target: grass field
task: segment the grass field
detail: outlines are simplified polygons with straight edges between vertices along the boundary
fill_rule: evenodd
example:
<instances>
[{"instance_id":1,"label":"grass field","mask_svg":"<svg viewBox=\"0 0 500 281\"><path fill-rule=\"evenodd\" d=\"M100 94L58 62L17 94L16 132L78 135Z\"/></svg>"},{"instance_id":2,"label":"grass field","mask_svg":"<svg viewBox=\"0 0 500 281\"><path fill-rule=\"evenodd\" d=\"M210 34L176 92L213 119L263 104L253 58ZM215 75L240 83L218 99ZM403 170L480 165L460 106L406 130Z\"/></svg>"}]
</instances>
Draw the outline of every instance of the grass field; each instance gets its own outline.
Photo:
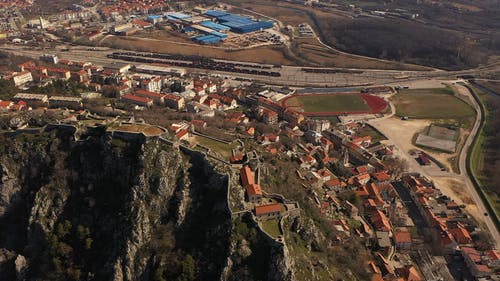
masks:
<instances>
[{"instance_id":1,"label":"grass field","mask_svg":"<svg viewBox=\"0 0 500 281\"><path fill-rule=\"evenodd\" d=\"M305 113L330 112L340 112L363 111L367 111L371 109L359 95L345 94L338 94L328 95L324 95L310 95L296 96L291 98L286 101L286 106L299 106L303 108Z\"/></svg>"},{"instance_id":2,"label":"grass field","mask_svg":"<svg viewBox=\"0 0 500 281\"><path fill-rule=\"evenodd\" d=\"M281 230L280 232L279 224L278 220L269 220L261 222L261 225L264 231L265 231L270 235L275 238L276 238L282 235Z\"/></svg>"},{"instance_id":3,"label":"grass field","mask_svg":"<svg viewBox=\"0 0 500 281\"><path fill-rule=\"evenodd\" d=\"M187 55L192 55L231 60L263 63L283 65L295 65L295 62L286 57L282 48L278 47L258 47L250 49L229 51L224 49L190 43L180 43L171 41L154 39L147 39L136 37L126 37L110 36L100 44L106 46L123 49L150 52L154 52Z\"/></svg>"},{"instance_id":4,"label":"grass field","mask_svg":"<svg viewBox=\"0 0 500 281\"><path fill-rule=\"evenodd\" d=\"M232 142L234 143L227 144L207 138L199 136L195 136L194 138L193 136L193 142L200 145L204 146L213 150L221 155L225 158L229 159L232 155L232 149L236 148L237 146L237 142Z\"/></svg>"},{"instance_id":5,"label":"grass field","mask_svg":"<svg viewBox=\"0 0 500 281\"><path fill-rule=\"evenodd\" d=\"M453 90L446 88L441 89L417 89L403 90L393 97L392 100L396 107L396 115L401 116L407 116L412 118L431 119L466 119L475 117L475 110L468 104L453 95Z\"/></svg>"},{"instance_id":6,"label":"grass field","mask_svg":"<svg viewBox=\"0 0 500 281\"><path fill-rule=\"evenodd\" d=\"M130 132L141 132L148 136L160 135L160 134L164 133L164 131L154 126L138 124L122 124L122 125L114 127L110 127L110 129L114 130Z\"/></svg>"}]
</instances>

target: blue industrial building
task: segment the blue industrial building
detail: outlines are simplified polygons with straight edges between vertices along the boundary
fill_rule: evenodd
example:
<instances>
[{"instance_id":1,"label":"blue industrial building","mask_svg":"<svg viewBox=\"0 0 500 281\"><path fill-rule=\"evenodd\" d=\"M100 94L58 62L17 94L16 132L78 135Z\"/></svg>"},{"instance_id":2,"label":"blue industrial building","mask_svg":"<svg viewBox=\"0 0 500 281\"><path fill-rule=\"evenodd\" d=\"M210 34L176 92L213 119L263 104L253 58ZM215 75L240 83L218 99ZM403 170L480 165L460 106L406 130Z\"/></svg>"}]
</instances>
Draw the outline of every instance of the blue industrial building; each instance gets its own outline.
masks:
<instances>
[{"instance_id":1,"label":"blue industrial building","mask_svg":"<svg viewBox=\"0 0 500 281\"><path fill-rule=\"evenodd\" d=\"M215 23L211 21L205 21L200 23L200 25L201 25L208 28L212 29L216 31L225 31L230 30L230 27L223 25Z\"/></svg>"},{"instance_id":2,"label":"blue industrial building","mask_svg":"<svg viewBox=\"0 0 500 281\"><path fill-rule=\"evenodd\" d=\"M210 17L215 18L218 24L226 26L230 28L232 32L239 33L247 33L266 29L274 27L274 22L270 21L257 21L252 19L252 18L240 15L228 13L224 11L213 10L209 10L204 14Z\"/></svg>"},{"instance_id":3,"label":"blue industrial building","mask_svg":"<svg viewBox=\"0 0 500 281\"><path fill-rule=\"evenodd\" d=\"M205 13L205 15L210 17L217 18L223 16L228 15L230 14L224 11L216 10L207 10Z\"/></svg>"},{"instance_id":4,"label":"blue industrial building","mask_svg":"<svg viewBox=\"0 0 500 281\"><path fill-rule=\"evenodd\" d=\"M167 19L172 20L180 20L192 17L192 16L185 14L177 12L170 12L172 13L167 13Z\"/></svg>"},{"instance_id":5,"label":"blue industrial building","mask_svg":"<svg viewBox=\"0 0 500 281\"><path fill-rule=\"evenodd\" d=\"M219 37L222 39L224 39L228 37L228 35L226 34L215 31L208 34Z\"/></svg>"},{"instance_id":6,"label":"blue industrial building","mask_svg":"<svg viewBox=\"0 0 500 281\"><path fill-rule=\"evenodd\" d=\"M204 44L210 44L219 43L222 39L223 38L213 35L202 35L191 38L195 41Z\"/></svg>"},{"instance_id":7,"label":"blue industrial building","mask_svg":"<svg viewBox=\"0 0 500 281\"><path fill-rule=\"evenodd\" d=\"M147 21L153 23L151 24L155 24L163 20L163 16L159 15L150 15L147 17Z\"/></svg>"}]
</instances>

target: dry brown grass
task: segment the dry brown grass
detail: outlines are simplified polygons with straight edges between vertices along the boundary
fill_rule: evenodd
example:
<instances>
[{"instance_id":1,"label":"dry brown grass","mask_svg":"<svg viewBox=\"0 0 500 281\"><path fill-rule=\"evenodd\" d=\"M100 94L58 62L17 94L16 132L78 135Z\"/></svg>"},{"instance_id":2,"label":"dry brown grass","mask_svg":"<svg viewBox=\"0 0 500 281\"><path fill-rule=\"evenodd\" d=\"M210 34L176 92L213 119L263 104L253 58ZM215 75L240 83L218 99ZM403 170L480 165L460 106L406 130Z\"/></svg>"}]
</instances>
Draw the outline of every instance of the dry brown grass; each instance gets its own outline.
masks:
<instances>
[{"instance_id":1,"label":"dry brown grass","mask_svg":"<svg viewBox=\"0 0 500 281\"><path fill-rule=\"evenodd\" d=\"M475 81L479 84L495 92L500 94L500 81Z\"/></svg>"},{"instance_id":2,"label":"dry brown grass","mask_svg":"<svg viewBox=\"0 0 500 281\"><path fill-rule=\"evenodd\" d=\"M114 128L119 131L134 132L141 132L148 136L159 135L163 133L163 130L160 129L154 126L137 124L124 124Z\"/></svg>"},{"instance_id":3,"label":"dry brown grass","mask_svg":"<svg viewBox=\"0 0 500 281\"><path fill-rule=\"evenodd\" d=\"M144 38L161 40L168 41L174 41L179 43L183 43L192 44L193 42L186 34L175 31L160 30L156 30L153 29L149 30L143 30L133 35L135 36L132 37L140 37Z\"/></svg>"},{"instance_id":4,"label":"dry brown grass","mask_svg":"<svg viewBox=\"0 0 500 281\"><path fill-rule=\"evenodd\" d=\"M426 70L430 68L417 65L406 64L397 62L366 57L352 55L329 49L319 43L317 39L313 38L298 38L294 40L296 47L294 54L314 65L355 68L380 69ZM275 18L280 21L285 25L289 25L296 26L302 23L307 23L313 27L318 33L318 28L317 24L333 19L340 20L345 20L349 18L340 12L332 11L325 12L317 9L291 3L281 2L279 6L272 2L258 0L250 2L243 0L237 2L241 5L240 7ZM232 11L243 13L242 9L236 8Z\"/></svg>"},{"instance_id":5,"label":"dry brown grass","mask_svg":"<svg viewBox=\"0 0 500 281\"><path fill-rule=\"evenodd\" d=\"M259 47L251 49L239 50L232 51L208 46L191 44L185 44L152 39L148 39L112 36L104 40L101 44L122 49L175 54L190 55L194 55L222 59L241 61L264 63L284 65L294 65L296 63L285 57L283 49L278 47Z\"/></svg>"},{"instance_id":6,"label":"dry brown grass","mask_svg":"<svg viewBox=\"0 0 500 281\"><path fill-rule=\"evenodd\" d=\"M484 10L476 6L472 5L470 5L459 3L453 2L455 3L452 3L453 6L461 10L463 10L469 12L480 12Z\"/></svg>"},{"instance_id":7,"label":"dry brown grass","mask_svg":"<svg viewBox=\"0 0 500 281\"><path fill-rule=\"evenodd\" d=\"M296 38L291 53L283 47L262 47L240 50L232 50L195 44L183 34L174 31L158 30L143 31L132 37L110 37L103 41L103 45L132 50L188 55L195 55L223 59L282 65L298 65L355 68L380 69L425 70L429 68L416 65L405 64L397 62L352 55L330 49L320 44L316 38ZM278 7L275 3L259 0L254 2L238 1L242 8L247 9L278 19L286 25L296 26L305 22L318 29L315 23L334 18L341 20L347 17L339 12L326 12L309 7L288 3L281 3ZM238 13L249 14L250 12L236 8L231 11Z\"/></svg>"},{"instance_id":8,"label":"dry brown grass","mask_svg":"<svg viewBox=\"0 0 500 281\"><path fill-rule=\"evenodd\" d=\"M303 58L313 63L323 66L343 67L350 68L384 69L397 69L420 70L428 69L425 67L394 62L356 56L343 53L329 49L322 45L315 38L300 38L295 40L297 48L297 54Z\"/></svg>"}]
</instances>

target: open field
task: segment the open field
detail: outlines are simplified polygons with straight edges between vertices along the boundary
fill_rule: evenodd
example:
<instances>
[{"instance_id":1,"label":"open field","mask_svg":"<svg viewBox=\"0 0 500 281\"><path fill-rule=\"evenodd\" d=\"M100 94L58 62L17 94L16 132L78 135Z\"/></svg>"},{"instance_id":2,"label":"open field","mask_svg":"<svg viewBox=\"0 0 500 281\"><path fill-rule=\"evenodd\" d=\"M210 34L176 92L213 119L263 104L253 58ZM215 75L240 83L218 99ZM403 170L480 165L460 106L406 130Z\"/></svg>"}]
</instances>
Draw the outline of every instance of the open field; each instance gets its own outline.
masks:
<instances>
[{"instance_id":1,"label":"open field","mask_svg":"<svg viewBox=\"0 0 500 281\"><path fill-rule=\"evenodd\" d=\"M275 238L277 238L282 235L281 230L280 232L279 224L278 220L266 220L268 221L263 221L260 223L264 231L265 231L270 235Z\"/></svg>"},{"instance_id":2,"label":"open field","mask_svg":"<svg viewBox=\"0 0 500 281\"><path fill-rule=\"evenodd\" d=\"M477 81L475 82L482 86L490 90L496 92L494 93L500 94L500 81Z\"/></svg>"},{"instance_id":3,"label":"open field","mask_svg":"<svg viewBox=\"0 0 500 281\"><path fill-rule=\"evenodd\" d=\"M435 119L457 119L461 122L465 122L465 119L474 118L475 113L472 107L468 104L453 95L452 91L448 89L412 89L410 90L403 90L393 97L392 100L396 107L396 115L401 116L407 116L412 118Z\"/></svg>"},{"instance_id":4,"label":"open field","mask_svg":"<svg viewBox=\"0 0 500 281\"><path fill-rule=\"evenodd\" d=\"M161 52L174 54L191 55L196 55L224 59L273 64L296 65L312 65L351 68L384 69L423 70L428 68L415 65L410 65L394 62L354 56L329 49L319 43L317 39L312 38L295 40L295 41L288 56L284 47L274 47L268 46L251 48L240 50L233 50L197 44L186 38L180 35L174 35L169 31L156 31L142 32L130 37L109 36L101 42L101 45L123 49L153 52Z\"/></svg>"},{"instance_id":5,"label":"open field","mask_svg":"<svg viewBox=\"0 0 500 281\"><path fill-rule=\"evenodd\" d=\"M225 158L229 159L231 157L232 153L232 149L236 148L238 143L234 142L229 144L227 144L217 141L200 136L194 136L192 139L191 143L193 143L201 145L211 149L218 153Z\"/></svg>"},{"instance_id":6,"label":"open field","mask_svg":"<svg viewBox=\"0 0 500 281\"><path fill-rule=\"evenodd\" d=\"M174 41L180 43L194 44L193 43L193 42L188 36L183 33L178 32L174 31L160 30L152 29L150 30L141 30L140 32L136 33L135 33L133 37L137 37L153 39L168 41Z\"/></svg>"},{"instance_id":7,"label":"open field","mask_svg":"<svg viewBox=\"0 0 500 281\"><path fill-rule=\"evenodd\" d=\"M137 124L121 124L123 125L109 127L112 130L122 131L129 132L141 132L148 136L160 135L160 134L164 133L164 131L157 127L149 125Z\"/></svg>"},{"instance_id":8,"label":"open field","mask_svg":"<svg viewBox=\"0 0 500 281\"><path fill-rule=\"evenodd\" d=\"M202 56L207 57L239 61L255 62L262 63L282 65L295 65L295 62L289 59L285 56L283 48L277 47L258 47L250 49L232 51L201 45L182 43L178 43L161 40L140 38L126 37L110 36L103 41L100 45L123 49L150 52L154 52L174 54Z\"/></svg>"},{"instance_id":9,"label":"open field","mask_svg":"<svg viewBox=\"0 0 500 281\"><path fill-rule=\"evenodd\" d=\"M299 57L320 66L331 67L356 68L377 69L391 69L414 70L424 70L428 69L427 67L407 64L390 61L379 60L366 57L365 58L351 55L330 49L321 44L316 38L296 38L294 42L292 50Z\"/></svg>"}]
</instances>

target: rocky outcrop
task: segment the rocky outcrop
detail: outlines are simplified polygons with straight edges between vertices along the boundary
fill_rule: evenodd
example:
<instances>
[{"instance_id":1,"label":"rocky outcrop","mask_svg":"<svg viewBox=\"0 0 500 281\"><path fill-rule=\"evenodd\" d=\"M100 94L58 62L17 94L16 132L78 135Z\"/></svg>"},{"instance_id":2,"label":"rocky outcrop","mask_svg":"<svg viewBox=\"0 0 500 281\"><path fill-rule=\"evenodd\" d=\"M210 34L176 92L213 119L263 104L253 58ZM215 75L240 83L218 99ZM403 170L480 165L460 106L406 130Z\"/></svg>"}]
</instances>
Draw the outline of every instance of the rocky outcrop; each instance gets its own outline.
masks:
<instances>
[{"instance_id":1,"label":"rocky outcrop","mask_svg":"<svg viewBox=\"0 0 500 281\"><path fill-rule=\"evenodd\" d=\"M225 189L224 176L209 168L210 164L201 158L195 160L205 162L202 166L203 175L191 173L192 168L191 157L156 140L132 139L123 140L109 137L106 133L93 132L82 136L82 141L75 141L69 136L53 130L50 134L35 136L19 136L5 141L0 159L0 249L6 248L4 258L0 263L17 275L26 274L27 279L46 278L57 280L67 280L75 276L99 280L149 280L156 267L157 256L151 242L159 226L173 223L179 229L174 229L172 235L192 227L191 211L196 213L199 206L208 207L202 211L208 214L221 212L220 206L224 204L226 195L222 194L220 202L211 198L211 202L203 202L204 198L199 192L204 186L203 181L207 180L211 189L221 191ZM191 253L197 263L211 265L211 274L220 274L221 264L211 264L209 255L201 255L206 249L185 249ZM225 219L227 230L231 222L227 212ZM225 258L223 246L215 252ZM215 234L218 230L223 223L211 228ZM185 245L176 245L183 250Z\"/></svg>"},{"instance_id":2,"label":"rocky outcrop","mask_svg":"<svg viewBox=\"0 0 500 281\"><path fill-rule=\"evenodd\" d=\"M258 226L255 220L252 219L251 214L248 213L236 219L231 238L230 257L227 261L222 280L278 280L289 281L296 280L293 269L293 260L285 243L278 241L264 233Z\"/></svg>"},{"instance_id":3,"label":"rocky outcrop","mask_svg":"<svg viewBox=\"0 0 500 281\"><path fill-rule=\"evenodd\" d=\"M18 135L12 138L0 138L0 201L0 274L12 279L89 280L151 280L155 278L174 279L181 276L185 280L235 280L243 259L254 264L255 269L261 265L266 269L261 279L274 280L294 280L290 262L285 245L266 239L261 232L250 240L244 240L235 245L231 240L233 227L227 199L231 173L226 166L212 162L202 153L183 148L179 150L156 139L145 139L142 135L136 139L130 134L124 139L112 137L102 129L81 133L78 141L74 139L74 132L55 129L39 135ZM255 256L266 256L265 260L255 260Z\"/></svg>"},{"instance_id":4,"label":"rocky outcrop","mask_svg":"<svg viewBox=\"0 0 500 281\"><path fill-rule=\"evenodd\" d=\"M270 269L268 272L267 280L283 280L290 281L295 280L292 264L293 260L291 256L286 245L287 244L275 242L274 243L271 248L271 260Z\"/></svg>"},{"instance_id":5,"label":"rocky outcrop","mask_svg":"<svg viewBox=\"0 0 500 281\"><path fill-rule=\"evenodd\" d=\"M299 217L295 217L292 223L291 230L299 234L304 241L306 241L307 247L310 250L317 251L321 251L320 245L325 239L324 235L318 230L314 222L311 218L305 219Z\"/></svg>"}]
</instances>

